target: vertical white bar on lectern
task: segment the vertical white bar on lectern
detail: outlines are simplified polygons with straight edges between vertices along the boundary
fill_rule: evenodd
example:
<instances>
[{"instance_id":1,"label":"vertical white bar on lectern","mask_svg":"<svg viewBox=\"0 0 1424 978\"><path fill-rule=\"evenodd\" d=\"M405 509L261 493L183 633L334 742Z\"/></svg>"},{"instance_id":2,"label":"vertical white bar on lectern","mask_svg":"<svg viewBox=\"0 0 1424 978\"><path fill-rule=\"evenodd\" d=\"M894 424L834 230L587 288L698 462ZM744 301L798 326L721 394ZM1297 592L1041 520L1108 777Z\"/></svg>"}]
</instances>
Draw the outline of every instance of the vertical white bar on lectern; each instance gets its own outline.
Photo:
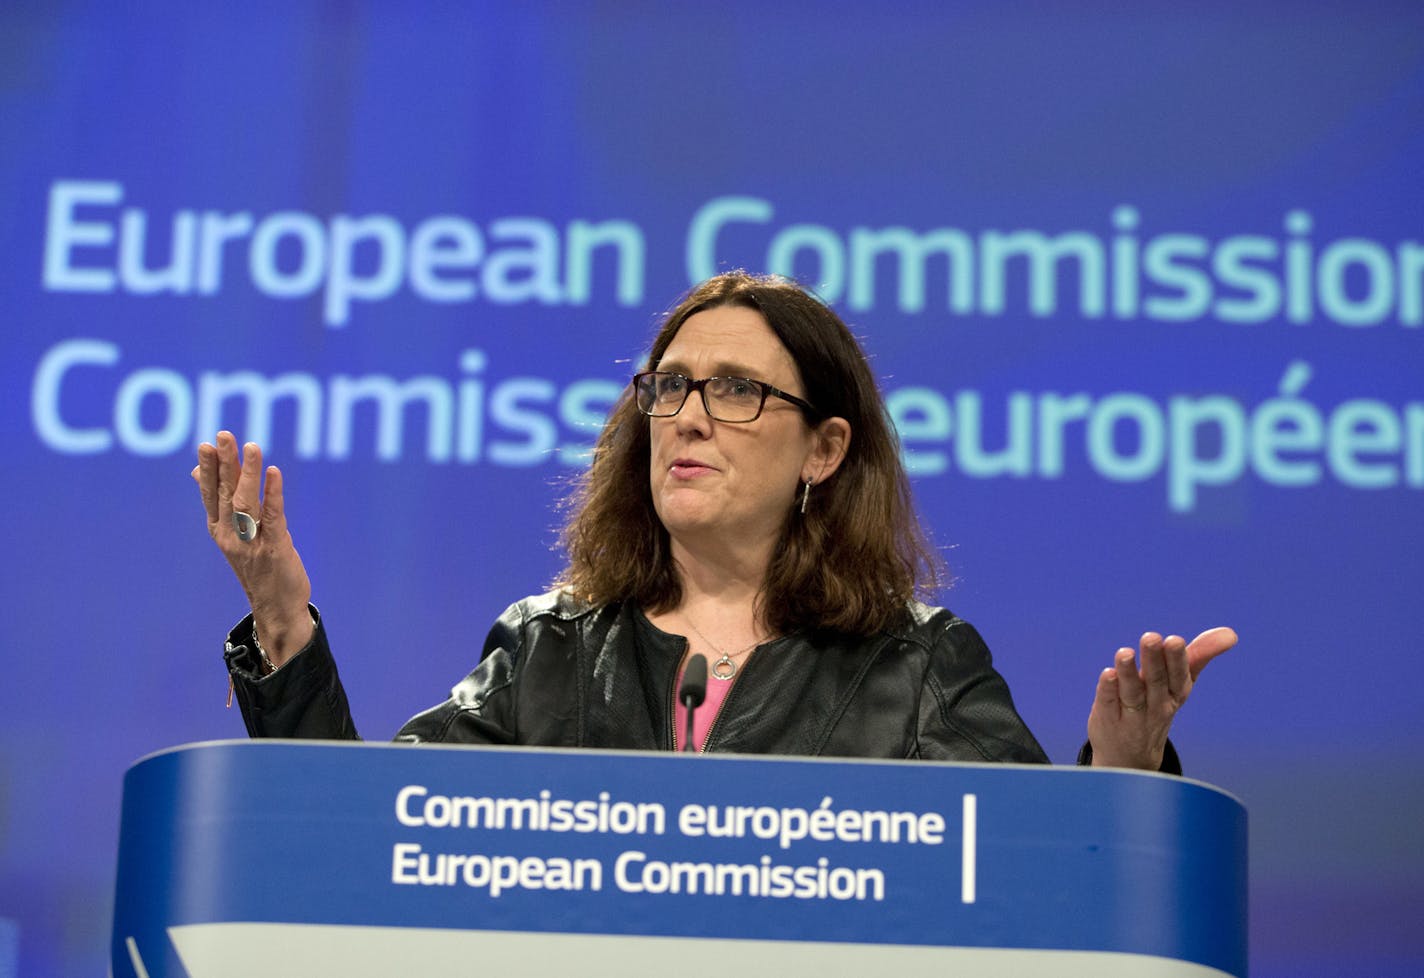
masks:
<instances>
[{"instance_id":1,"label":"vertical white bar on lectern","mask_svg":"<svg viewBox=\"0 0 1424 978\"><path fill-rule=\"evenodd\" d=\"M140 955L134 938L130 936L126 938L126 945L130 958L131 963L138 978L149 978L149 975ZM112 966L110 972L112 975Z\"/></svg>"},{"instance_id":2,"label":"vertical white bar on lectern","mask_svg":"<svg viewBox=\"0 0 1424 978\"><path fill-rule=\"evenodd\" d=\"M977 795L966 793L963 797L962 830L962 883L961 902L967 904L973 904L976 899L976 859L977 837Z\"/></svg>"}]
</instances>

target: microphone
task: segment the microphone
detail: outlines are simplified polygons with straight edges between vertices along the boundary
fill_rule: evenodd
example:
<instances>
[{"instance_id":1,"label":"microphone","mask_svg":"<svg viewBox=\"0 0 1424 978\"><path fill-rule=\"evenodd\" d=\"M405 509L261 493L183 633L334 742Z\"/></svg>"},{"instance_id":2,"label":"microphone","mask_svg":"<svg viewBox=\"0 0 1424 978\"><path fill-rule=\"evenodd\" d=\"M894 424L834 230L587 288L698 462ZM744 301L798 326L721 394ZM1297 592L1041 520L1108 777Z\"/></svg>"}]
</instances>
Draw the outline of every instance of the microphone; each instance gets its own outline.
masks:
<instances>
[{"instance_id":1,"label":"microphone","mask_svg":"<svg viewBox=\"0 0 1424 978\"><path fill-rule=\"evenodd\" d=\"M704 655L696 653L689 658L678 693L678 700L687 710L686 731L682 749L687 752L693 751L693 727L695 711L705 700L708 669L707 661Z\"/></svg>"}]
</instances>

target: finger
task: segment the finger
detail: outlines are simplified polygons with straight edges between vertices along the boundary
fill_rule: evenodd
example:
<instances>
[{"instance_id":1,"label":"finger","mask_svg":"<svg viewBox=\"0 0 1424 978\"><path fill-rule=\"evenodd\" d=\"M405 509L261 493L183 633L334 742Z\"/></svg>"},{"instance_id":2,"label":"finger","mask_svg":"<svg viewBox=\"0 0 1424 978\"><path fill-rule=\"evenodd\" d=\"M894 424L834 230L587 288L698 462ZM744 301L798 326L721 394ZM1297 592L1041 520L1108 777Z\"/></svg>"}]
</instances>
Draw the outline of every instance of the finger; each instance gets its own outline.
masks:
<instances>
[{"instance_id":1,"label":"finger","mask_svg":"<svg viewBox=\"0 0 1424 978\"><path fill-rule=\"evenodd\" d=\"M1148 706L1155 710L1171 699L1171 693L1166 662L1166 642L1171 640L1164 640L1155 633L1148 633L1142 637L1140 648L1141 668L1145 685Z\"/></svg>"},{"instance_id":2,"label":"finger","mask_svg":"<svg viewBox=\"0 0 1424 978\"><path fill-rule=\"evenodd\" d=\"M1131 648L1124 647L1119 649L1115 655L1114 666L1118 696L1123 715L1127 716L1142 713L1147 704L1147 691L1135 661L1135 654Z\"/></svg>"},{"instance_id":3,"label":"finger","mask_svg":"<svg viewBox=\"0 0 1424 978\"><path fill-rule=\"evenodd\" d=\"M1116 669L1110 667L1103 670L1099 676L1095 692L1093 711L1105 717L1117 720L1120 716L1120 701Z\"/></svg>"},{"instance_id":4,"label":"finger","mask_svg":"<svg viewBox=\"0 0 1424 978\"><path fill-rule=\"evenodd\" d=\"M1195 680L1201 671L1211 660L1235 646L1238 640L1237 634L1230 627L1218 627L1202 632L1186 648L1186 655L1191 678Z\"/></svg>"},{"instance_id":5,"label":"finger","mask_svg":"<svg viewBox=\"0 0 1424 978\"><path fill-rule=\"evenodd\" d=\"M198 449L198 463L192 474L198 485L210 530L218 524L218 452L215 446L204 442Z\"/></svg>"},{"instance_id":6,"label":"finger","mask_svg":"<svg viewBox=\"0 0 1424 978\"><path fill-rule=\"evenodd\" d=\"M231 499L232 511L259 514L262 476L262 459L260 447L256 443L248 442L243 446L241 467Z\"/></svg>"},{"instance_id":7,"label":"finger","mask_svg":"<svg viewBox=\"0 0 1424 978\"><path fill-rule=\"evenodd\" d=\"M216 438L217 476L216 491L218 524L225 526L230 524L233 507L232 499L237 486L240 474L240 465L235 437L229 431L220 431Z\"/></svg>"},{"instance_id":8,"label":"finger","mask_svg":"<svg viewBox=\"0 0 1424 978\"><path fill-rule=\"evenodd\" d=\"M1164 642L1163 647L1169 694L1177 704L1184 702L1191 689L1192 682L1187 659L1185 639L1174 635L1168 637Z\"/></svg>"},{"instance_id":9,"label":"finger","mask_svg":"<svg viewBox=\"0 0 1424 978\"><path fill-rule=\"evenodd\" d=\"M274 465L266 469L266 484L262 504L261 520L265 531L272 533L280 534L286 531L284 510L283 479L280 469Z\"/></svg>"}]
</instances>

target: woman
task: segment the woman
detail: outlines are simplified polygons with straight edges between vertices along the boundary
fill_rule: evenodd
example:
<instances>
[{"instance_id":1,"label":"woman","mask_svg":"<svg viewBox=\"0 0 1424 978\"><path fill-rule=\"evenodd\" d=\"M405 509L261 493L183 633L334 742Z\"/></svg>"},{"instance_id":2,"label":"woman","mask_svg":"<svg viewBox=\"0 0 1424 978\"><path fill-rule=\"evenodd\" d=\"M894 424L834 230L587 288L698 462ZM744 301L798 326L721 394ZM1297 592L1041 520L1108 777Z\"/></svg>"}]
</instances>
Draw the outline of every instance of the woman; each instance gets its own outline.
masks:
<instances>
[{"instance_id":1,"label":"woman","mask_svg":"<svg viewBox=\"0 0 1424 978\"><path fill-rule=\"evenodd\" d=\"M786 280L732 272L697 286L667 318L652 348L647 371L638 375L608 421L564 532L570 563L554 592L513 604L490 631L480 663L444 703L411 719L399 740L676 750L682 729L674 696L681 668L697 653L712 663L707 704L696 714L693 747L715 751L976 761L1046 762L973 628L947 611L914 600L934 582L934 561L918 528L896 441L863 353L841 319L818 300ZM286 527L280 470L269 467L258 521L261 450L224 433L199 449L198 480L212 534L245 588L253 613L229 635L227 661L249 730L255 736L357 737L318 615L309 606L310 584ZM1127 647L1100 676L1082 762L1149 769L1177 769L1167 730L1204 664L1236 642L1230 629L1212 629L1191 642L1149 633L1140 641L1141 664Z\"/></svg>"}]
</instances>

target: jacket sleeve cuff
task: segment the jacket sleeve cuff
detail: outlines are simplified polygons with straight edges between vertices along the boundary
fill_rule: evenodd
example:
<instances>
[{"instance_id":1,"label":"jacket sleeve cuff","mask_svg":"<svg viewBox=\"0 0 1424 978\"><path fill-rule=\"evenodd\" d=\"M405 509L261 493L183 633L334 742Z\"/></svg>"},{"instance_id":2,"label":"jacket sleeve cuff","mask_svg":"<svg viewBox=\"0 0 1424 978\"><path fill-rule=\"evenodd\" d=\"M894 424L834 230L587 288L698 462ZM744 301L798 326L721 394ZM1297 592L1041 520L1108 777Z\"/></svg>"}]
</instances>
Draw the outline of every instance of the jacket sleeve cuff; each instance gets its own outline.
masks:
<instances>
[{"instance_id":1,"label":"jacket sleeve cuff","mask_svg":"<svg viewBox=\"0 0 1424 978\"><path fill-rule=\"evenodd\" d=\"M274 672L264 675L253 637L253 620L250 614L240 621L227 636L224 655L234 691L250 736L275 738L358 739L318 610L308 605L315 625L310 643Z\"/></svg>"},{"instance_id":2,"label":"jacket sleeve cuff","mask_svg":"<svg viewBox=\"0 0 1424 978\"><path fill-rule=\"evenodd\" d=\"M1163 760L1158 772L1167 774L1180 776L1183 772L1179 756L1172 742L1168 740L1165 745ZM1091 742L1085 741L1080 750L1077 757L1077 765L1082 766L1088 766L1092 765L1093 753Z\"/></svg>"}]
</instances>

